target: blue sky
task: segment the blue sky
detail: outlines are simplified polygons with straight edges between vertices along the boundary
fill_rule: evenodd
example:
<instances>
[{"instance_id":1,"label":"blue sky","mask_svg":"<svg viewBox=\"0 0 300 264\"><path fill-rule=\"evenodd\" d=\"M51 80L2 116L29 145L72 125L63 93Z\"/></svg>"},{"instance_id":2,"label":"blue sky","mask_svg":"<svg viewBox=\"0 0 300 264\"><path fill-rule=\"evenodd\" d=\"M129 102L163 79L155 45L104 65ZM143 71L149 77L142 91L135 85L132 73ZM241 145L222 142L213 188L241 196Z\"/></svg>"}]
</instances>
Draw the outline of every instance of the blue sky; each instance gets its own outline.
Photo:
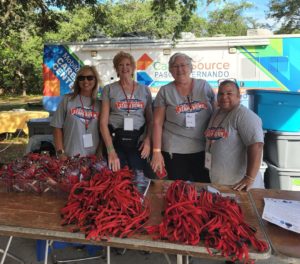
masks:
<instances>
[{"instance_id":1,"label":"blue sky","mask_svg":"<svg viewBox=\"0 0 300 264\"><path fill-rule=\"evenodd\" d=\"M266 17L266 11L268 11L268 6L269 0L249 0L250 3L254 3L252 4L256 7L247 12L247 16L252 16L258 19L258 22L264 22L267 20Z\"/></svg>"},{"instance_id":2,"label":"blue sky","mask_svg":"<svg viewBox=\"0 0 300 264\"><path fill-rule=\"evenodd\" d=\"M277 22L276 20L268 18L266 13L269 11L269 7L268 7L270 0L247 0L250 2L256 7L251 10L247 11L246 15L249 16L255 17L259 23L268 24L270 27L271 25L271 30L273 31L279 28L281 23L282 22Z\"/></svg>"},{"instance_id":3,"label":"blue sky","mask_svg":"<svg viewBox=\"0 0 300 264\"><path fill-rule=\"evenodd\" d=\"M267 17L266 13L268 10L269 9L268 6L270 0L243 0L252 3L255 6L251 9L247 10L247 12L243 15L256 18L258 23L267 23L276 27L275 25L275 21L271 19L267 19ZM215 7L217 6L212 4L208 9L208 11L217 8ZM228 0L225 2L241 2L242 0ZM206 10L200 10L199 9L200 13L205 14Z\"/></svg>"}]
</instances>

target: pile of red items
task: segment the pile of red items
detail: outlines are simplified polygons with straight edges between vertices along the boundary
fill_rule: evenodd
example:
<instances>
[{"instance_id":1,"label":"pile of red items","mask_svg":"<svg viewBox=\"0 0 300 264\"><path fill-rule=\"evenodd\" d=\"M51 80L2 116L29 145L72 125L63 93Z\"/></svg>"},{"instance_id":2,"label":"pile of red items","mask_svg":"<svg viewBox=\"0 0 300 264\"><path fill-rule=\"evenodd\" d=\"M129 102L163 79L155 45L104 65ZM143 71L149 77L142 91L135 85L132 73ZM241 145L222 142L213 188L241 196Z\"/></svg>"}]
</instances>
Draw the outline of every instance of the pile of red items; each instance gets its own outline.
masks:
<instances>
[{"instance_id":1,"label":"pile of red items","mask_svg":"<svg viewBox=\"0 0 300 264\"><path fill-rule=\"evenodd\" d=\"M142 229L150 214L150 209L148 200L143 197L133 183L133 173L126 167L114 173L106 167L104 167L89 180L85 180L78 183L73 187L69 195L68 202L65 207L60 210L63 218L62 224L65 225L71 224L76 226L72 230L73 232L80 231L85 233L87 239L92 239L96 240L107 239L111 236L122 237L129 237Z\"/></svg>"},{"instance_id":2,"label":"pile of red items","mask_svg":"<svg viewBox=\"0 0 300 264\"><path fill-rule=\"evenodd\" d=\"M240 260L244 259L245 263L252 263L248 255L250 245L259 252L264 252L269 248L266 242L259 240L255 237L255 230L244 221L244 217L241 209L234 199L211 193L203 189L198 192L194 185L181 181L175 181L168 189L166 195L166 206L162 222L158 225L146 227L149 234L156 234L154 239L160 239L192 245L196 245L203 241L210 255L218 253L232 261Z\"/></svg>"},{"instance_id":3,"label":"pile of red items","mask_svg":"<svg viewBox=\"0 0 300 264\"><path fill-rule=\"evenodd\" d=\"M158 170L156 172L156 176L160 179L162 179L166 177L167 176L167 172L164 166L162 169L162 171Z\"/></svg>"},{"instance_id":4,"label":"pile of red items","mask_svg":"<svg viewBox=\"0 0 300 264\"><path fill-rule=\"evenodd\" d=\"M95 156L83 157L76 156L65 160L61 160L44 154L30 153L23 157L1 167L0 172L0 179L3 185L4 183L9 191L32 192L37 194L41 194L50 191L61 191L68 192L76 182L77 183L83 179L89 179L103 167L107 164Z\"/></svg>"}]
</instances>

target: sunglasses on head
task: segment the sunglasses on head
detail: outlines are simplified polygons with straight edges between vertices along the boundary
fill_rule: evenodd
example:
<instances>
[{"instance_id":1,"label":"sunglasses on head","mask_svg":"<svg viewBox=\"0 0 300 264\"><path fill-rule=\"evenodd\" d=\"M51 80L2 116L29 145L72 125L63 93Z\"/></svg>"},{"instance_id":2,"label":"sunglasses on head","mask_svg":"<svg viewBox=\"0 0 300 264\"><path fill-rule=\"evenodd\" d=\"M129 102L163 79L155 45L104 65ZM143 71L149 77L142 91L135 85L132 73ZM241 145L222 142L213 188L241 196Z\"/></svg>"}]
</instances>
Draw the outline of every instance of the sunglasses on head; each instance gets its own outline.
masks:
<instances>
[{"instance_id":1,"label":"sunglasses on head","mask_svg":"<svg viewBox=\"0 0 300 264\"><path fill-rule=\"evenodd\" d=\"M227 81L228 81L232 82L237 83L237 80L234 78L229 78L225 79L219 79L218 81L218 85L219 85L224 82Z\"/></svg>"},{"instance_id":2,"label":"sunglasses on head","mask_svg":"<svg viewBox=\"0 0 300 264\"><path fill-rule=\"evenodd\" d=\"M90 75L88 76L78 76L78 81L84 81L86 79L89 81L91 81L95 79L95 76Z\"/></svg>"},{"instance_id":3,"label":"sunglasses on head","mask_svg":"<svg viewBox=\"0 0 300 264\"><path fill-rule=\"evenodd\" d=\"M219 78L218 83L219 88L222 83L228 83L226 82L233 83L234 83L239 90L239 86L237 80L234 78L229 78L225 79L220 79Z\"/></svg>"}]
</instances>

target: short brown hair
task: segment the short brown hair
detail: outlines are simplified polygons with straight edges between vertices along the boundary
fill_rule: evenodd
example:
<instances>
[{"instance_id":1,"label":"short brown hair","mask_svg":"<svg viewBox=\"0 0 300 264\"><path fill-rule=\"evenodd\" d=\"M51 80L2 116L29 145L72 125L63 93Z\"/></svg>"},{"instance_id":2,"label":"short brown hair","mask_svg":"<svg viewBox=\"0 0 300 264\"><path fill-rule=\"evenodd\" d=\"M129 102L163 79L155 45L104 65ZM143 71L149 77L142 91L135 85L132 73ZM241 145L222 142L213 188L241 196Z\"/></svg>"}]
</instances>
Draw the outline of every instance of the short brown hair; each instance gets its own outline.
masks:
<instances>
[{"instance_id":1,"label":"short brown hair","mask_svg":"<svg viewBox=\"0 0 300 264\"><path fill-rule=\"evenodd\" d=\"M118 66L121 61L125 58L129 59L132 66L134 70L136 69L136 65L134 57L129 53L128 53L121 51L119 52L114 56L113 60L113 64L116 71L117 71Z\"/></svg>"}]
</instances>

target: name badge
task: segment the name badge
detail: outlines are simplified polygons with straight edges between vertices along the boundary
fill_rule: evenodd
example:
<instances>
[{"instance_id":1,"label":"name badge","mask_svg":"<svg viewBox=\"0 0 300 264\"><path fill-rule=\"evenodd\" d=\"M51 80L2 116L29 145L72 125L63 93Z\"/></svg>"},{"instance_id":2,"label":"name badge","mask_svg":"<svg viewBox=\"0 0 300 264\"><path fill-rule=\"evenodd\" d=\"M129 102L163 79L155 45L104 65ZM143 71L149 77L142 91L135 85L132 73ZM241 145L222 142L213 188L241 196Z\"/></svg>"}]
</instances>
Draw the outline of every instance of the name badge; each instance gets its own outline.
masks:
<instances>
[{"instance_id":1,"label":"name badge","mask_svg":"<svg viewBox=\"0 0 300 264\"><path fill-rule=\"evenodd\" d=\"M124 130L131 131L135 130L134 129L133 122L133 118L131 117L125 117L124 120Z\"/></svg>"},{"instance_id":2,"label":"name badge","mask_svg":"<svg viewBox=\"0 0 300 264\"><path fill-rule=\"evenodd\" d=\"M211 153L209 152L205 152L205 169L206 167L209 171L211 169L212 157Z\"/></svg>"},{"instance_id":3,"label":"name badge","mask_svg":"<svg viewBox=\"0 0 300 264\"><path fill-rule=\"evenodd\" d=\"M83 137L83 144L84 148L88 148L93 147L93 143L92 134L84 134Z\"/></svg>"},{"instance_id":4,"label":"name badge","mask_svg":"<svg viewBox=\"0 0 300 264\"><path fill-rule=\"evenodd\" d=\"M186 126L187 128L191 128L195 127L195 113L186 113Z\"/></svg>"}]
</instances>

